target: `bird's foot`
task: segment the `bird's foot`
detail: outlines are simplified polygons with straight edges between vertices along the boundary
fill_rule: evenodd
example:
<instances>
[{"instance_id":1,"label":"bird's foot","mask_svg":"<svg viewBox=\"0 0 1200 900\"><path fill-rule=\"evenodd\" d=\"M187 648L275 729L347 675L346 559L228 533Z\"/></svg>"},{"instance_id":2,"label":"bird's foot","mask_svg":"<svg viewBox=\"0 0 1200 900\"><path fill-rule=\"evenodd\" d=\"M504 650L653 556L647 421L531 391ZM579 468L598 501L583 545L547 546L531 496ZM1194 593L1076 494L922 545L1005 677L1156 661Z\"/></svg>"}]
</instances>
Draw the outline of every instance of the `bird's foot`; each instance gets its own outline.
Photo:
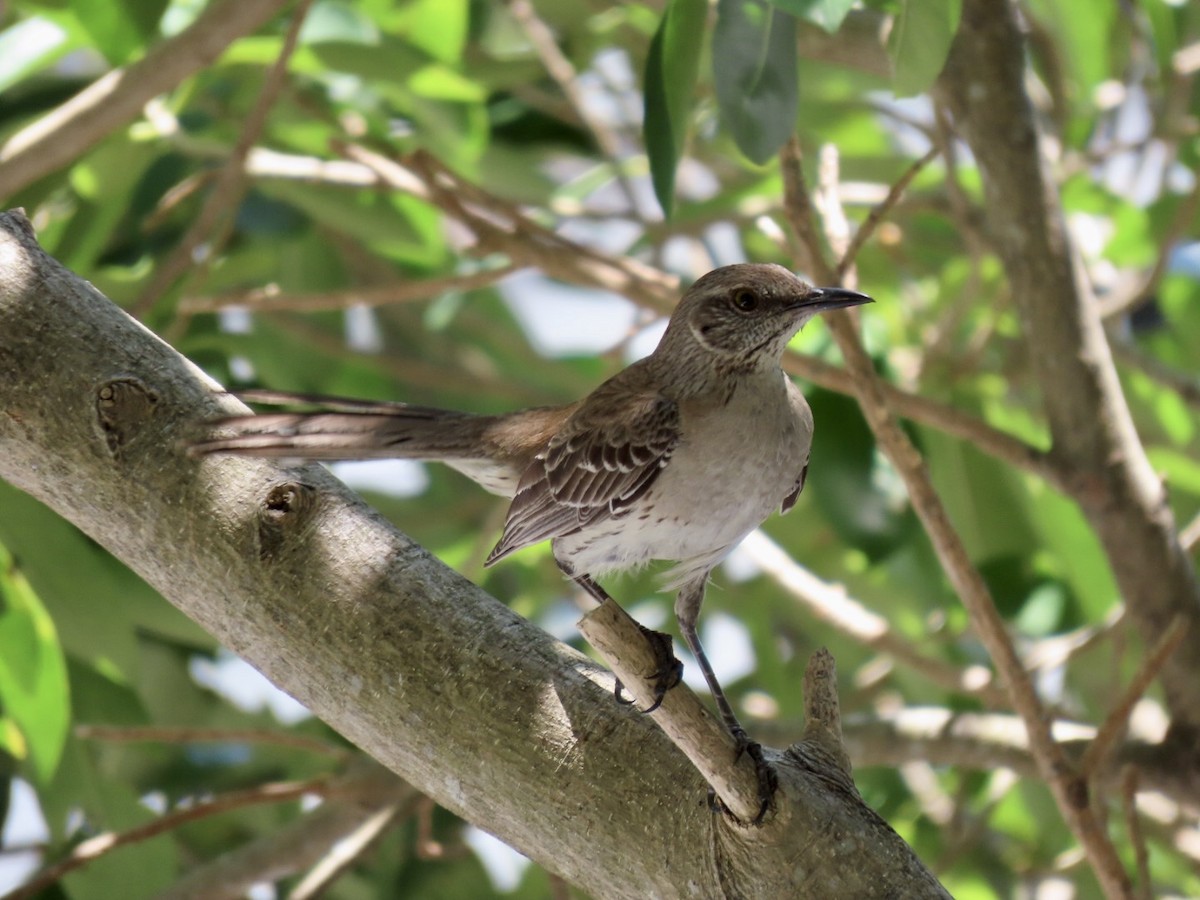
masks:
<instances>
[{"instance_id":1,"label":"bird's foot","mask_svg":"<svg viewBox=\"0 0 1200 900\"><path fill-rule=\"evenodd\" d=\"M778 778L771 764L765 759L761 744L750 739L742 727L739 725L730 729L736 743L734 762L736 764L744 754L754 762L758 781L758 797L760 805L758 812L750 824L757 826L761 824L770 806L778 786ZM708 797L710 810L727 814L732 816L731 812L710 787Z\"/></svg>"},{"instance_id":2,"label":"bird's foot","mask_svg":"<svg viewBox=\"0 0 1200 900\"><path fill-rule=\"evenodd\" d=\"M654 701L642 712L651 713L658 709L668 691L682 681L683 663L674 656L672 638L667 634L646 628L639 623L639 627L652 647L657 667L650 678L654 689ZM617 702L626 705L634 703L633 699L626 699L623 695L624 686L618 678L614 687L614 696Z\"/></svg>"}]
</instances>

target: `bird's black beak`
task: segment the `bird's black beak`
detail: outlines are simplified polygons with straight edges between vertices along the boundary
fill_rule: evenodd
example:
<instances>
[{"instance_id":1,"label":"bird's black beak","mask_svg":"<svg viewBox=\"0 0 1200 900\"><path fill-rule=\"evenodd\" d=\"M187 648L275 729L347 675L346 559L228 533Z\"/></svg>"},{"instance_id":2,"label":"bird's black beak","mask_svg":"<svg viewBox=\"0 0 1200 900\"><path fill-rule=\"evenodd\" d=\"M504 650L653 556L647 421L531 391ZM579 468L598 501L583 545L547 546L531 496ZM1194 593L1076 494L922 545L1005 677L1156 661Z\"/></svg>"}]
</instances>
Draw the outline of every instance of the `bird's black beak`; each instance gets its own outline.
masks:
<instances>
[{"instance_id":1,"label":"bird's black beak","mask_svg":"<svg viewBox=\"0 0 1200 900\"><path fill-rule=\"evenodd\" d=\"M847 308L873 302L873 298L858 292L841 288L814 288L804 299L792 305L796 308L802 308L817 313L831 310Z\"/></svg>"}]
</instances>

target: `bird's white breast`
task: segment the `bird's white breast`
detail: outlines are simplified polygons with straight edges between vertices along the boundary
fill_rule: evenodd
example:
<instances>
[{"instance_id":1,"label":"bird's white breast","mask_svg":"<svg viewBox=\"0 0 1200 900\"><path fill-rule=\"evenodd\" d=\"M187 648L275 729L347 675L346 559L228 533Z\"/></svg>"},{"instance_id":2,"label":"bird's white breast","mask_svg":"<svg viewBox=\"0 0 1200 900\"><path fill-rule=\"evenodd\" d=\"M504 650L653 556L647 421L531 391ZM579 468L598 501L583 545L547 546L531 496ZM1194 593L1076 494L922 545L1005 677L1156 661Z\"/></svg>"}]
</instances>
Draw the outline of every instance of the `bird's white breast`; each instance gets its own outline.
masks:
<instances>
[{"instance_id":1,"label":"bird's white breast","mask_svg":"<svg viewBox=\"0 0 1200 900\"><path fill-rule=\"evenodd\" d=\"M647 495L625 515L555 541L555 554L570 561L575 570L595 575L635 567L655 559L679 562L666 576L666 587L675 587L710 570L748 533L781 507L807 460L812 436L811 412L797 389L777 369L756 383L740 382L726 404L716 409L699 404L681 403L681 441Z\"/></svg>"}]
</instances>

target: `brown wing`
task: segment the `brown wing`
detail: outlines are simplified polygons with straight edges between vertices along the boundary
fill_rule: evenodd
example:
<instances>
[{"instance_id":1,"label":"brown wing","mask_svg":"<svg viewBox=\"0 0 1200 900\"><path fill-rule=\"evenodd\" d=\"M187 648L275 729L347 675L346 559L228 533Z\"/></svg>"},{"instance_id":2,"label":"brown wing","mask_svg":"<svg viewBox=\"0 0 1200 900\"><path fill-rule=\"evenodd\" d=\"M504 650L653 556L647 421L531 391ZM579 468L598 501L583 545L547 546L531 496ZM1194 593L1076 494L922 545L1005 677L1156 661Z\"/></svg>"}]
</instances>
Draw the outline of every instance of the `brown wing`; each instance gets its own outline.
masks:
<instances>
[{"instance_id":1,"label":"brown wing","mask_svg":"<svg viewBox=\"0 0 1200 900\"><path fill-rule=\"evenodd\" d=\"M510 507L502 537L485 562L490 565L519 548L574 532L601 519L619 517L650 487L669 460L679 438L678 405L654 392L630 392L619 383L610 382L588 398L526 470Z\"/></svg>"},{"instance_id":2,"label":"brown wing","mask_svg":"<svg viewBox=\"0 0 1200 900\"><path fill-rule=\"evenodd\" d=\"M808 461L806 461L791 491L785 497L782 502L780 511L784 515L792 509L804 487L809 465Z\"/></svg>"}]
</instances>

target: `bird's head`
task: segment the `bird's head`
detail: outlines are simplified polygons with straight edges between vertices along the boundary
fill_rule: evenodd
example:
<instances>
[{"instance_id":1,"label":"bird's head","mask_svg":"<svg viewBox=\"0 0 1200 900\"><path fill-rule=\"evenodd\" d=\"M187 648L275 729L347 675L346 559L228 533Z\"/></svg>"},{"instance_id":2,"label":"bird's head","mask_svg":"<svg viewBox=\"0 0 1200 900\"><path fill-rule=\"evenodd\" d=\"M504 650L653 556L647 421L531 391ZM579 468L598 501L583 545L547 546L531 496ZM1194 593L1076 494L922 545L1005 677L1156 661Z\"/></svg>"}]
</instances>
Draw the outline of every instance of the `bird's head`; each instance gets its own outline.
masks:
<instances>
[{"instance_id":1,"label":"bird's head","mask_svg":"<svg viewBox=\"0 0 1200 900\"><path fill-rule=\"evenodd\" d=\"M701 346L735 366L751 366L761 359L778 359L790 339L806 322L819 313L873 302L867 295L840 288L819 288L811 286L781 266L772 264L737 264L715 269L697 280L688 290L673 314L664 341L688 335Z\"/></svg>"}]
</instances>

